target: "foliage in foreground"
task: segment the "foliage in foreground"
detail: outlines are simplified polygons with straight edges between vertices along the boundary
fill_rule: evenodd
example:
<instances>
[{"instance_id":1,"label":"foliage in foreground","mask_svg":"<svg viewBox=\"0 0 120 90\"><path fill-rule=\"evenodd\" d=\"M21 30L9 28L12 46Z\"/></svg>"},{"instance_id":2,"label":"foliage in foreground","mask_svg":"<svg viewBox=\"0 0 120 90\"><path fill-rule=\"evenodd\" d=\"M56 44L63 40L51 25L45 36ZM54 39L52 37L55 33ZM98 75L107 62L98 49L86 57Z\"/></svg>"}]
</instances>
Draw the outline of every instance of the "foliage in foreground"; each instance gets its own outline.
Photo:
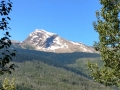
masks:
<instances>
[{"instance_id":1,"label":"foliage in foreground","mask_svg":"<svg viewBox=\"0 0 120 90\"><path fill-rule=\"evenodd\" d=\"M12 61L12 57L15 56L15 51L16 53L15 49L12 53L10 49L9 51L9 49L12 43L11 42L10 37L11 37L8 31L5 31L7 32L3 35L5 36L1 38L0 41L0 51L2 51L2 53L0 55L0 75L2 75L6 72L7 72L11 73L11 69L15 70L14 69L14 64L11 64L10 66L6 65L10 62L11 59ZM6 1L8 0L1 0L0 7L0 13L1 17L0 26L0 30L4 30L2 31L10 29L10 27L8 27L8 20L10 20L12 19L8 16L10 12L12 9L12 2L9 1L11 0Z\"/></svg>"},{"instance_id":2,"label":"foliage in foreground","mask_svg":"<svg viewBox=\"0 0 120 90\"><path fill-rule=\"evenodd\" d=\"M119 18L120 8L120 0L99 0L102 7L100 12L98 11L96 12L97 22L93 22L94 28L99 34L99 40L101 40L97 43L95 42L94 46L96 50L100 52L101 58L102 59L104 63L103 67L100 68L97 64L98 63L93 63L89 62L88 64L89 68L91 71L91 75L95 81L99 82L107 86L120 86L120 54L120 22Z\"/></svg>"},{"instance_id":3,"label":"foliage in foreground","mask_svg":"<svg viewBox=\"0 0 120 90\"><path fill-rule=\"evenodd\" d=\"M5 78L2 85L2 89L0 89L1 90L16 90L15 79L16 78L12 78L11 82L8 78Z\"/></svg>"}]
</instances>

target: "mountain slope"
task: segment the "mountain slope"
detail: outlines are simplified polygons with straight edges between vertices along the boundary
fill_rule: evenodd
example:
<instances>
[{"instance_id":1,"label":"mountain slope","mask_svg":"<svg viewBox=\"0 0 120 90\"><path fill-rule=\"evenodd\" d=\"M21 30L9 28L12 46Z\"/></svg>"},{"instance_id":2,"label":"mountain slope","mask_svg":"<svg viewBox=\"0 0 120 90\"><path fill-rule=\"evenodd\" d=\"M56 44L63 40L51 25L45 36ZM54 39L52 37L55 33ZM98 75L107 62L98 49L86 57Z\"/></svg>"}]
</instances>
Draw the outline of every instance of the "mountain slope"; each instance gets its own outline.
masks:
<instances>
[{"instance_id":1,"label":"mountain slope","mask_svg":"<svg viewBox=\"0 0 120 90\"><path fill-rule=\"evenodd\" d=\"M11 75L7 75L10 77L15 77L15 79L17 86L17 90L113 90L115 89L110 89L110 87L106 87L93 81L83 77L77 74L70 71L65 70L65 69L52 66L39 61L32 61L34 62L28 61L26 61L22 63L15 63L15 66L16 64L18 68L15 69L15 73L14 71ZM2 80L2 77L6 78L6 75L0 77L0 80Z\"/></svg>"},{"instance_id":2,"label":"mountain slope","mask_svg":"<svg viewBox=\"0 0 120 90\"><path fill-rule=\"evenodd\" d=\"M116 90L111 88L111 89L100 84L96 83L87 76L85 75L88 75L86 68L87 68L86 65L85 65L88 60L88 59L92 58L91 60L96 57L100 57L98 54L92 53L79 52L69 53L57 53L38 51L34 50L30 50L18 48L13 48L18 51L18 52L15 58L13 58L13 60L15 64L15 73L14 71L11 75L16 78L17 89L20 90ZM83 58L87 57L86 58L86 59ZM5 74L4 76L6 76ZM1 77L0 79L1 81ZM10 75L9 76L10 78Z\"/></svg>"},{"instance_id":3,"label":"mountain slope","mask_svg":"<svg viewBox=\"0 0 120 90\"><path fill-rule=\"evenodd\" d=\"M93 48L83 44L79 42L75 42L67 40L54 33L51 33L46 31L42 29L38 30L40 29L36 29L34 32L30 33L30 34L20 45L24 48L29 48L42 51L51 52L61 53L72 52L83 52L96 53L96 52Z\"/></svg>"}]
</instances>

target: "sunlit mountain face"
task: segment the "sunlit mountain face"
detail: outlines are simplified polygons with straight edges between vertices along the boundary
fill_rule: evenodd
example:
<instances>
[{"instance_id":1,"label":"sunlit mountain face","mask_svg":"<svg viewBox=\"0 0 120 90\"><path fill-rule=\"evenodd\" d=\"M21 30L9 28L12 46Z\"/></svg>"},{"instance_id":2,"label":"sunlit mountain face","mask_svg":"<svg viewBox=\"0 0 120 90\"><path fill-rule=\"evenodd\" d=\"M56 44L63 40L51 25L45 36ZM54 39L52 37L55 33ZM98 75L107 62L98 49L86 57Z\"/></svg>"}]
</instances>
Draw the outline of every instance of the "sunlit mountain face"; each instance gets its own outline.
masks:
<instances>
[{"instance_id":1,"label":"sunlit mountain face","mask_svg":"<svg viewBox=\"0 0 120 90\"><path fill-rule=\"evenodd\" d=\"M34 32L30 33L26 39L22 42L17 42L17 41L13 43L20 43L19 45L23 48L27 49L31 49L36 50L48 52L62 53L71 52L85 52L94 53L98 53L94 50L95 49L91 47L81 43L82 42L75 42L67 40L54 33L48 32L46 30L40 29L36 29Z\"/></svg>"}]
</instances>

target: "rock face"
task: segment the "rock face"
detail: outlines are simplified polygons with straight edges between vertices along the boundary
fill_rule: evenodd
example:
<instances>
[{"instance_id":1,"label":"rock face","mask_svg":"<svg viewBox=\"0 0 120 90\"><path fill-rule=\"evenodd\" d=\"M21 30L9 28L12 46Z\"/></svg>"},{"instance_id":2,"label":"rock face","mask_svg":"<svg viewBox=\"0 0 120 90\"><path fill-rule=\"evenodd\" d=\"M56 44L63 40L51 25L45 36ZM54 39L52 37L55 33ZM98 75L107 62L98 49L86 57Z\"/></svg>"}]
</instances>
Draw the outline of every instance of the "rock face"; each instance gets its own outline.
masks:
<instances>
[{"instance_id":1,"label":"rock face","mask_svg":"<svg viewBox=\"0 0 120 90\"><path fill-rule=\"evenodd\" d=\"M42 51L51 52L61 53L72 52L83 52L96 53L96 51L91 47L85 45L79 42L77 42L69 41L57 35L58 34L48 32L42 29L38 30L40 29L36 29L34 32L30 33L30 34L20 45L24 48L29 48Z\"/></svg>"}]
</instances>

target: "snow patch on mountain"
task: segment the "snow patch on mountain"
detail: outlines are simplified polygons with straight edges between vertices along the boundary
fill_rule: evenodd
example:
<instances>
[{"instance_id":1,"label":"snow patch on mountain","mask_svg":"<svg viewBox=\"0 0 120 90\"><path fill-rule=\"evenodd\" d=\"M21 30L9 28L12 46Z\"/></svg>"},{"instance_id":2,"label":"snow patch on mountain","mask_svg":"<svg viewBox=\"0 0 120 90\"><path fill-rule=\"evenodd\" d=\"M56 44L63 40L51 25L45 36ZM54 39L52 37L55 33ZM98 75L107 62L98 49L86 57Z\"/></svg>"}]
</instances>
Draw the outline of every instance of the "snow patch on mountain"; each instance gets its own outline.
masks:
<instances>
[{"instance_id":1,"label":"snow patch on mountain","mask_svg":"<svg viewBox=\"0 0 120 90\"><path fill-rule=\"evenodd\" d=\"M56 37L54 41L52 41L59 45L63 45L60 43L59 37Z\"/></svg>"},{"instance_id":2,"label":"snow patch on mountain","mask_svg":"<svg viewBox=\"0 0 120 90\"><path fill-rule=\"evenodd\" d=\"M76 42L70 41L71 43L77 45L82 45L80 43Z\"/></svg>"},{"instance_id":3,"label":"snow patch on mountain","mask_svg":"<svg viewBox=\"0 0 120 90\"><path fill-rule=\"evenodd\" d=\"M48 32L43 29L37 29L33 32L36 33L43 33L44 35L44 32L47 37L50 36L55 35L55 33Z\"/></svg>"}]
</instances>

